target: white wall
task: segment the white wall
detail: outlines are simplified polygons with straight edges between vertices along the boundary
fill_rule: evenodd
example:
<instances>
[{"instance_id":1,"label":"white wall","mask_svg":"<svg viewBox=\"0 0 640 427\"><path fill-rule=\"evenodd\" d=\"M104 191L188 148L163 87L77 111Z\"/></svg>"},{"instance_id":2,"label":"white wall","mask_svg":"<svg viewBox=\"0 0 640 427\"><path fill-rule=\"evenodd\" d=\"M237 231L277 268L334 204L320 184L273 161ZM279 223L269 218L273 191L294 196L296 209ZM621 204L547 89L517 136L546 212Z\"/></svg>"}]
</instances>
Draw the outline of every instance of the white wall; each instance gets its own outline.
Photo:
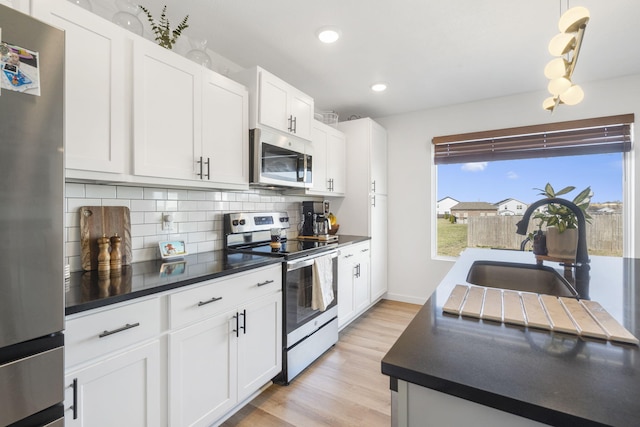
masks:
<instances>
[{"instance_id":1,"label":"white wall","mask_svg":"<svg viewBox=\"0 0 640 427\"><path fill-rule=\"evenodd\" d=\"M389 283L388 298L403 301L421 303L426 300L452 265L454 260L432 259L432 250L435 237L432 232L435 211L432 207L436 202L434 169L432 165L432 137L437 136L614 115L636 113L636 125L640 118L640 74L612 80L581 84L585 92L585 100L577 106L560 106L552 115L541 108L542 101L548 95L544 92L529 93L375 119L387 129L389 148ZM635 228L635 223L640 214L640 197L631 200L635 188L640 188L639 177L632 170L629 175L631 182L625 195L625 205L637 213L630 224L625 223L625 229L635 236L634 247L627 248L626 256L640 255L640 229ZM640 150L635 149L631 154L636 164L640 165Z\"/></svg>"}]
</instances>

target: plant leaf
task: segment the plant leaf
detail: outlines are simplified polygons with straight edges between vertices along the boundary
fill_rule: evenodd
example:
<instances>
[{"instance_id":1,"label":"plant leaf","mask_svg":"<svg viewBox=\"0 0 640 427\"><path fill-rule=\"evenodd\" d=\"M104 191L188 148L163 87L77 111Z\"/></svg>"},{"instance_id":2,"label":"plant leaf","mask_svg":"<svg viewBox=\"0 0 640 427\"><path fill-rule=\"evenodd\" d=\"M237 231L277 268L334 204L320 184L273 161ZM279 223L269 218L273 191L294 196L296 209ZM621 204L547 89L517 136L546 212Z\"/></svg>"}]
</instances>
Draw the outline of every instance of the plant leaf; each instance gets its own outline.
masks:
<instances>
[{"instance_id":1,"label":"plant leaf","mask_svg":"<svg viewBox=\"0 0 640 427\"><path fill-rule=\"evenodd\" d=\"M564 188L556 193L556 197L557 196L561 195L566 194L574 190L575 188L575 186L568 186Z\"/></svg>"}]
</instances>

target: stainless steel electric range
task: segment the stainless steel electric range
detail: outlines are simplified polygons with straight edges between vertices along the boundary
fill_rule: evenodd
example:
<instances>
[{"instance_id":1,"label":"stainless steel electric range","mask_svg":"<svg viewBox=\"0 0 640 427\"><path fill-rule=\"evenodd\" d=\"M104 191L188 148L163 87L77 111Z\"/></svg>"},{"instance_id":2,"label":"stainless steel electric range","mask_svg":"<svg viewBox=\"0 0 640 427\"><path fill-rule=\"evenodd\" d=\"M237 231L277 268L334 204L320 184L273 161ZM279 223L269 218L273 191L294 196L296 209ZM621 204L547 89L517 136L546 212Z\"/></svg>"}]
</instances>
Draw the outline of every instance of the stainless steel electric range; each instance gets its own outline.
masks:
<instances>
[{"instance_id":1,"label":"stainless steel electric range","mask_svg":"<svg viewBox=\"0 0 640 427\"><path fill-rule=\"evenodd\" d=\"M238 252L283 257L283 370L273 381L282 384L287 384L322 354L338 341L337 304L337 274L338 246L336 242L324 242L290 239L286 239L284 231L290 227L288 214L284 212L243 212L224 214L225 249L229 252ZM314 264L317 258L327 255L331 257L333 294L335 299L322 311L312 308L312 291Z\"/></svg>"}]
</instances>

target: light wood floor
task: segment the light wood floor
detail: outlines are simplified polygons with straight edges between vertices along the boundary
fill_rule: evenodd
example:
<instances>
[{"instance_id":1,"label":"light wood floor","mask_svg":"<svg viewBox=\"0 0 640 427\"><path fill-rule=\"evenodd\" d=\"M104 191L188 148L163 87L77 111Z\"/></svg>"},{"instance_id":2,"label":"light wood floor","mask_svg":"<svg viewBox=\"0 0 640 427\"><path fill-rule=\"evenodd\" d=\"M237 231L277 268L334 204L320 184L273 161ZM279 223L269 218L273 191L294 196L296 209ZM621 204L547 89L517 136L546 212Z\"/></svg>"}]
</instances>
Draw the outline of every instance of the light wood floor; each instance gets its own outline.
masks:
<instances>
[{"instance_id":1,"label":"light wood floor","mask_svg":"<svg viewBox=\"0 0 640 427\"><path fill-rule=\"evenodd\" d=\"M323 426L341 427L346 426L390 426L390 407L389 378L381 373L381 359L420 309L418 305L382 300L340 332L340 341L287 386L273 385L224 423L224 427L236 426L247 427L294 426L298 427Z\"/></svg>"}]
</instances>

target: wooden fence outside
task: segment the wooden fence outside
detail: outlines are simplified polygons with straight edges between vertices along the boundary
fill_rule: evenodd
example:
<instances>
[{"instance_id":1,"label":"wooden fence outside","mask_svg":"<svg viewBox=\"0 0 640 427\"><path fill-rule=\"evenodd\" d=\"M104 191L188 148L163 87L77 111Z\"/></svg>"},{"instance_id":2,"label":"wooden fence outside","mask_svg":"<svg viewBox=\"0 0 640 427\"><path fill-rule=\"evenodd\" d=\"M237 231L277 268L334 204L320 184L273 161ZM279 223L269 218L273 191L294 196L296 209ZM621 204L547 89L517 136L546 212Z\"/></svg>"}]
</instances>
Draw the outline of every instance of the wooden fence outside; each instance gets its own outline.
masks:
<instances>
[{"instance_id":1,"label":"wooden fence outside","mask_svg":"<svg viewBox=\"0 0 640 427\"><path fill-rule=\"evenodd\" d=\"M513 249L520 249L521 242L527 237L516 234L516 224L523 218L519 215L505 216L475 217L468 218L467 247L483 247ZM589 253L616 256L622 256L623 246L623 223L622 214L618 213L594 215L591 223L587 223L586 232ZM528 232L532 232L537 228L536 221L530 221ZM527 251L532 247L527 246Z\"/></svg>"}]
</instances>

